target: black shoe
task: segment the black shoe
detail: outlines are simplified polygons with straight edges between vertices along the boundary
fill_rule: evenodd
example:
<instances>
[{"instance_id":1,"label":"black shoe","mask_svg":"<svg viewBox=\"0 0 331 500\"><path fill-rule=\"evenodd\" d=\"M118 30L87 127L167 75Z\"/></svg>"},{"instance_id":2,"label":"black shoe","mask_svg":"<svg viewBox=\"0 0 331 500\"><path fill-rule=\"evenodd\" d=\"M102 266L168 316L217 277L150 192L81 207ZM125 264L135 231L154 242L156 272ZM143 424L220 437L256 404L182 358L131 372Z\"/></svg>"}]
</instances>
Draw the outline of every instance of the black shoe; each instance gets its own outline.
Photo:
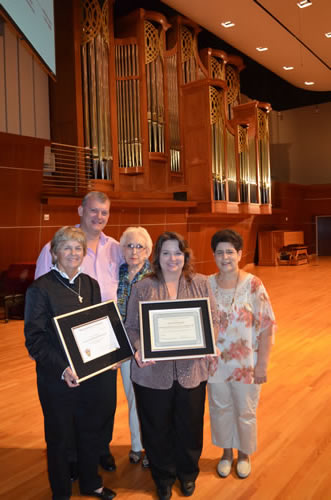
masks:
<instances>
[{"instance_id":1,"label":"black shoe","mask_svg":"<svg viewBox=\"0 0 331 500\"><path fill-rule=\"evenodd\" d=\"M116 470L116 466L114 456L110 453L107 455L105 455L101 456L99 462L102 468L107 471L112 471Z\"/></svg>"},{"instance_id":2,"label":"black shoe","mask_svg":"<svg viewBox=\"0 0 331 500\"><path fill-rule=\"evenodd\" d=\"M138 464L140 461L142 457L142 451L136 451L130 450L129 455L129 459L130 463L134 464Z\"/></svg>"},{"instance_id":3,"label":"black shoe","mask_svg":"<svg viewBox=\"0 0 331 500\"><path fill-rule=\"evenodd\" d=\"M110 489L105 487L104 487L101 493L96 492L82 493L83 495L90 496L98 498L105 500L112 500L116 495L116 493Z\"/></svg>"},{"instance_id":4,"label":"black shoe","mask_svg":"<svg viewBox=\"0 0 331 500\"><path fill-rule=\"evenodd\" d=\"M142 459L142 463L141 464L143 468L148 468L150 467L150 463L148 458L146 454L145 454Z\"/></svg>"},{"instance_id":5,"label":"black shoe","mask_svg":"<svg viewBox=\"0 0 331 500\"><path fill-rule=\"evenodd\" d=\"M79 476L78 469L78 463L76 462L70 462L69 467L70 465L70 478L72 482L76 481L77 480Z\"/></svg>"},{"instance_id":6,"label":"black shoe","mask_svg":"<svg viewBox=\"0 0 331 500\"><path fill-rule=\"evenodd\" d=\"M190 496L194 493L195 487L195 481L181 481L181 490L185 497L186 496Z\"/></svg>"},{"instance_id":7,"label":"black shoe","mask_svg":"<svg viewBox=\"0 0 331 500\"><path fill-rule=\"evenodd\" d=\"M157 488L157 492L159 500L168 500L171 498L172 494L172 490L171 486L167 485L169 486L165 486L159 487Z\"/></svg>"}]
</instances>

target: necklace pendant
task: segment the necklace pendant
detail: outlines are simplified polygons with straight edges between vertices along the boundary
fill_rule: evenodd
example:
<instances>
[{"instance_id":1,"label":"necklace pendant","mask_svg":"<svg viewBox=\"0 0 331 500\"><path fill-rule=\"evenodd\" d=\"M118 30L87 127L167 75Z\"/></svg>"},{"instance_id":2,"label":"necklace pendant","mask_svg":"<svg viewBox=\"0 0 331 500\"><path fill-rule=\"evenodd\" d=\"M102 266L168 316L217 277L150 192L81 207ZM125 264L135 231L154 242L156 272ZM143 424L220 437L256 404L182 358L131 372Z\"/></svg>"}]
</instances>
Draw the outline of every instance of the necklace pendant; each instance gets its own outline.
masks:
<instances>
[{"instance_id":1,"label":"necklace pendant","mask_svg":"<svg viewBox=\"0 0 331 500\"><path fill-rule=\"evenodd\" d=\"M83 301L83 297L79 295L78 294L78 299L81 304Z\"/></svg>"}]
</instances>

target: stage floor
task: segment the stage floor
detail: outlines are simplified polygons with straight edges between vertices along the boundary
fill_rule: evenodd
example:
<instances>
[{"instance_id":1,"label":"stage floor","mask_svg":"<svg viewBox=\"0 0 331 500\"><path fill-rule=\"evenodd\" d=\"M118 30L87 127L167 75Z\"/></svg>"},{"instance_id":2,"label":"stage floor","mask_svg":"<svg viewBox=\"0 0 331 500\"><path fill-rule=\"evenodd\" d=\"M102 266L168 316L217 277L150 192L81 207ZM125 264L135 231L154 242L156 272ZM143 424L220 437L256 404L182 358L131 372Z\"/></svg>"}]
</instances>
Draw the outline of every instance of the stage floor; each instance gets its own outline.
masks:
<instances>
[{"instance_id":1,"label":"stage floor","mask_svg":"<svg viewBox=\"0 0 331 500\"><path fill-rule=\"evenodd\" d=\"M331 500L331 365L330 361L331 343L331 258L323 257L303 266L255 267L252 271L262 279L272 300L278 325L276 340L271 357L268 383L263 387L258 415L258 451L252 456L252 475L245 480L239 480L233 472L227 479L220 479L215 471L221 451L211 444L208 409L206 404L204 446L194 499L199 500L312 500ZM0 498L4 500L45 500L50 498L46 468L45 445L43 435L43 421L36 389L34 362L29 358L24 346L23 321L11 321L7 324L0 323L1 348L0 353L1 374L0 387ZM105 485L115 490L120 500L157 498L149 470L143 470L140 465L131 465L128 460L130 445L126 402L119 374L118 383L118 401L112 450L117 462L117 472L102 473ZM177 483L173 489L173 500L183 498ZM74 485L74 500L79 498L78 487Z\"/></svg>"}]
</instances>

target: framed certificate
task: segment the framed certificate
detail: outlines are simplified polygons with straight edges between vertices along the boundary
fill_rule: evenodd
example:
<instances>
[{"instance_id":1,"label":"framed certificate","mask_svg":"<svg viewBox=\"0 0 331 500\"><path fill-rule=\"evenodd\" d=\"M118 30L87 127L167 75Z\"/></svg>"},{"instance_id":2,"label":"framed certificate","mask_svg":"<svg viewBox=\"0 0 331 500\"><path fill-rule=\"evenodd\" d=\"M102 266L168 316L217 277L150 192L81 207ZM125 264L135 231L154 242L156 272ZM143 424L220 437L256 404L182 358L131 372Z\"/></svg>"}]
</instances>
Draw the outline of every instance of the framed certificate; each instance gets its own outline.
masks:
<instances>
[{"instance_id":1,"label":"framed certificate","mask_svg":"<svg viewBox=\"0 0 331 500\"><path fill-rule=\"evenodd\" d=\"M133 353L131 345L122 322L120 314L114 301L107 301L102 303L88 307L69 313L57 316L53 318L59 337L67 356L71 369L76 372L80 382L99 374L109 369L115 364L131 357Z\"/></svg>"},{"instance_id":2,"label":"framed certificate","mask_svg":"<svg viewBox=\"0 0 331 500\"><path fill-rule=\"evenodd\" d=\"M144 302L139 302L141 346L142 361L159 360L169 360L181 358L188 358L203 357L208 354L216 355L213 327L211 319L210 306L208 297L186 300L179 300Z\"/></svg>"}]
</instances>

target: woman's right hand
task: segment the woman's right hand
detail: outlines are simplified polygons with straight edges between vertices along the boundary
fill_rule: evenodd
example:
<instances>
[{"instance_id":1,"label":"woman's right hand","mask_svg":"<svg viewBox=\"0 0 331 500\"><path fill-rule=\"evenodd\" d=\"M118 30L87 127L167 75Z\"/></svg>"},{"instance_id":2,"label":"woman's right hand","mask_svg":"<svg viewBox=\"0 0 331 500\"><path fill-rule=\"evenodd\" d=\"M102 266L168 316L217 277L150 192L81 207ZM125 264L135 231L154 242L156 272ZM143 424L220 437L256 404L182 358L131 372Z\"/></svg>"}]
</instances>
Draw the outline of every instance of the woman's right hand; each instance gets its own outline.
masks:
<instances>
[{"instance_id":1,"label":"woman's right hand","mask_svg":"<svg viewBox=\"0 0 331 500\"><path fill-rule=\"evenodd\" d=\"M63 378L67 384L70 388L74 388L79 386L78 377L71 369L70 367L67 367L63 374Z\"/></svg>"},{"instance_id":2,"label":"woman's right hand","mask_svg":"<svg viewBox=\"0 0 331 500\"><path fill-rule=\"evenodd\" d=\"M134 356L137 363L140 368L142 368L152 365L156 364L155 363L155 361L151 361L143 362L141 359L141 353L139 349L135 352Z\"/></svg>"}]
</instances>

